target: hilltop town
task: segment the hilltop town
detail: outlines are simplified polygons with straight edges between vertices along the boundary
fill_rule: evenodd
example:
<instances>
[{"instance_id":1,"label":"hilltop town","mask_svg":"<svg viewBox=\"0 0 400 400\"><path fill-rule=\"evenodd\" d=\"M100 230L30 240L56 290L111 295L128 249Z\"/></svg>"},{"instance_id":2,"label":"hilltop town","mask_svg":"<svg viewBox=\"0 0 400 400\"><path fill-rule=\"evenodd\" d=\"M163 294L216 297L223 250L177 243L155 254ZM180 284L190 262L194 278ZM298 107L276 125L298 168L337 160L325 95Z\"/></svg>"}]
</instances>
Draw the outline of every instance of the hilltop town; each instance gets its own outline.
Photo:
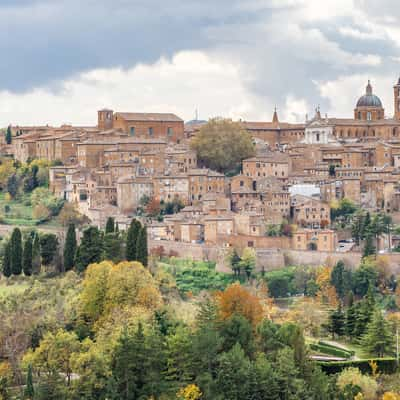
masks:
<instances>
[{"instance_id":1,"label":"hilltop town","mask_svg":"<svg viewBox=\"0 0 400 400\"><path fill-rule=\"evenodd\" d=\"M369 213L390 213L393 222L400 219L400 79L393 87L393 116L389 116L378 96L374 94L370 81L360 98L355 94L354 118L340 118L323 115L318 107L312 117L295 124L281 121L276 109L270 122L239 121L241 128L251 136L255 150L251 157L243 159L234 173L212 170L198 155L192 144L195 139L208 125L206 121L193 120L186 123L178 116L168 113L117 112L107 109L99 110L97 126L85 127L64 125L60 127L42 126L11 126L12 140L8 145L3 137L2 152L21 162L42 158L57 163L50 168L49 187L54 195L71 203L95 225L103 228L111 215L123 230L128 226L132 217L139 216L145 221L152 247L162 246L184 256L197 253L203 259L206 253L217 259L217 252L207 253L207 249L221 249L231 246L322 252L362 252L362 247L347 230L339 229L338 219L332 220L332 207L337 209L344 200ZM400 236L386 230L377 236L375 244L379 252L387 252L398 247ZM160 210L166 203L173 211L161 215ZM270 262L279 264L283 261L269 254Z\"/></svg>"}]
</instances>

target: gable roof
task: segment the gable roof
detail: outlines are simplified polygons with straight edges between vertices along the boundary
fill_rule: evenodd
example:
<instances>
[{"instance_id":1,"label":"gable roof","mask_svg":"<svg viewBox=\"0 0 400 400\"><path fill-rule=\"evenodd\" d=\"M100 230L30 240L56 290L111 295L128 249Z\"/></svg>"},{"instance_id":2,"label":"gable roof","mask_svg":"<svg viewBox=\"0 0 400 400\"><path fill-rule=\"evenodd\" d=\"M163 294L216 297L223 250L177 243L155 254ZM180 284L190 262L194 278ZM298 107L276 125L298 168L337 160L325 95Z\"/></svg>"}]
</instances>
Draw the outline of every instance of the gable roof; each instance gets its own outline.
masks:
<instances>
[{"instance_id":1,"label":"gable roof","mask_svg":"<svg viewBox=\"0 0 400 400\"><path fill-rule=\"evenodd\" d=\"M121 112L117 112L114 117L118 118L119 117L128 121L147 121L152 122L150 121L161 122L183 122L183 120L174 114L170 113L141 113Z\"/></svg>"}]
</instances>

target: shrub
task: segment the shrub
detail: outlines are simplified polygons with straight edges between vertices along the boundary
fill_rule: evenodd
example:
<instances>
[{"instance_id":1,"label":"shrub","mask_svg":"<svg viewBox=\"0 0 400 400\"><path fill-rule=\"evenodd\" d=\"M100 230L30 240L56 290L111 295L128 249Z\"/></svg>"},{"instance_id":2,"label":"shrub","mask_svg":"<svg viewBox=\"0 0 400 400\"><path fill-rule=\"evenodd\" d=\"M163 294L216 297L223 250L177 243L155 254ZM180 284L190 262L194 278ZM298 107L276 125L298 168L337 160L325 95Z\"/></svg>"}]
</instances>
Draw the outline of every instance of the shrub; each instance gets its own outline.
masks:
<instances>
[{"instance_id":1,"label":"shrub","mask_svg":"<svg viewBox=\"0 0 400 400\"><path fill-rule=\"evenodd\" d=\"M363 395L362 399L371 400L376 399L376 395L378 387L377 382L371 376L363 375L359 369L353 367L349 367L341 372L337 379L337 386L343 390L347 385L358 386L361 390Z\"/></svg>"},{"instance_id":2,"label":"shrub","mask_svg":"<svg viewBox=\"0 0 400 400\"><path fill-rule=\"evenodd\" d=\"M397 370L397 364L395 358L375 358L373 359L353 360L345 361L321 362L323 361L317 363L325 373L330 374L335 374L340 372L346 368L354 367L359 369L363 373L372 373L370 362L372 361L376 362L378 366L378 370L382 373L389 374L394 374Z\"/></svg>"}]
</instances>

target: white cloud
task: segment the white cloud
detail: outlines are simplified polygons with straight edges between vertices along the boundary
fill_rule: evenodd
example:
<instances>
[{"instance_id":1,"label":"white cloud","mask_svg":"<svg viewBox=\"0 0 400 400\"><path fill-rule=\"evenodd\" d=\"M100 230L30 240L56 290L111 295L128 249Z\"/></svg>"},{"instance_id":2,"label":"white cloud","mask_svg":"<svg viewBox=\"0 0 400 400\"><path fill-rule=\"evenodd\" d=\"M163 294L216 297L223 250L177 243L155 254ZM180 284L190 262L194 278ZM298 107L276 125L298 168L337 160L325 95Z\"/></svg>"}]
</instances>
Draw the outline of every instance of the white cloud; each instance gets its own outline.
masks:
<instances>
[{"instance_id":1,"label":"white cloud","mask_svg":"<svg viewBox=\"0 0 400 400\"><path fill-rule=\"evenodd\" d=\"M217 115L234 118L254 119L271 117L272 111L265 116L265 101L249 92L241 80L238 67L226 61L220 61L198 51L179 52L170 60L162 58L152 65L141 64L131 69L124 70L119 68L93 70L61 83L57 92L53 92L45 88L38 88L23 94L16 94L5 91L0 92L0 124L4 126L9 123L24 125L41 123L57 124L61 123L86 124L95 124L97 110L103 107L108 107L118 111L173 112L185 119L193 118L196 107L201 118L207 118ZM273 105L269 105L271 111Z\"/></svg>"}]
</instances>

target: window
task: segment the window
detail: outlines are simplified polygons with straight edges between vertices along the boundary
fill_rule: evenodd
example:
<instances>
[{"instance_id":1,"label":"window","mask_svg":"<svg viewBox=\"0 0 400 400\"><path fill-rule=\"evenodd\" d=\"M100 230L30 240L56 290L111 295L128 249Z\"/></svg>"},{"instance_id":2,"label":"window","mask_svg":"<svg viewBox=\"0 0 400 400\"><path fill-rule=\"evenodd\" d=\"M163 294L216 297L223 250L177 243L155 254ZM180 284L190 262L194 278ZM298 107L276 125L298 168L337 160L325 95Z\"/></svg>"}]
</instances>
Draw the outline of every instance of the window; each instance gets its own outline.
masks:
<instances>
[{"instance_id":1,"label":"window","mask_svg":"<svg viewBox=\"0 0 400 400\"><path fill-rule=\"evenodd\" d=\"M358 119L361 120L361 113L359 110L358 115Z\"/></svg>"},{"instance_id":2,"label":"window","mask_svg":"<svg viewBox=\"0 0 400 400\"><path fill-rule=\"evenodd\" d=\"M168 127L167 130L167 134L168 136L172 136L173 134L173 128L172 127Z\"/></svg>"},{"instance_id":3,"label":"window","mask_svg":"<svg viewBox=\"0 0 400 400\"><path fill-rule=\"evenodd\" d=\"M368 121L372 120L372 116L371 112L368 111L367 114L367 120L370 120Z\"/></svg>"},{"instance_id":4,"label":"window","mask_svg":"<svg viewBox=\"0 0 400 400\"><path fill-rule=\"evenodd\" d=\"M130 127L130 136L134 136L135 134L135 127Z\"/></svg>"},{"instance_id":5,"label":"window","mask_svg":"<svg viewBox=\"0 0 400 400\"><path fill-rule=\"evenodd\" d=\"M320 140L320 135L318 132L316 135L316 141L319 142Z\"/></svg>"},{"instance_id":6,"label":"window","mask_svg":"<svg viewBox=\"0 0 400 400\"><path fill-rule=\"evenodd\" d=\"M150 127L148 129L149 136L153 136L153 129L154 128Z\"/></svg>"}]
</instances>

